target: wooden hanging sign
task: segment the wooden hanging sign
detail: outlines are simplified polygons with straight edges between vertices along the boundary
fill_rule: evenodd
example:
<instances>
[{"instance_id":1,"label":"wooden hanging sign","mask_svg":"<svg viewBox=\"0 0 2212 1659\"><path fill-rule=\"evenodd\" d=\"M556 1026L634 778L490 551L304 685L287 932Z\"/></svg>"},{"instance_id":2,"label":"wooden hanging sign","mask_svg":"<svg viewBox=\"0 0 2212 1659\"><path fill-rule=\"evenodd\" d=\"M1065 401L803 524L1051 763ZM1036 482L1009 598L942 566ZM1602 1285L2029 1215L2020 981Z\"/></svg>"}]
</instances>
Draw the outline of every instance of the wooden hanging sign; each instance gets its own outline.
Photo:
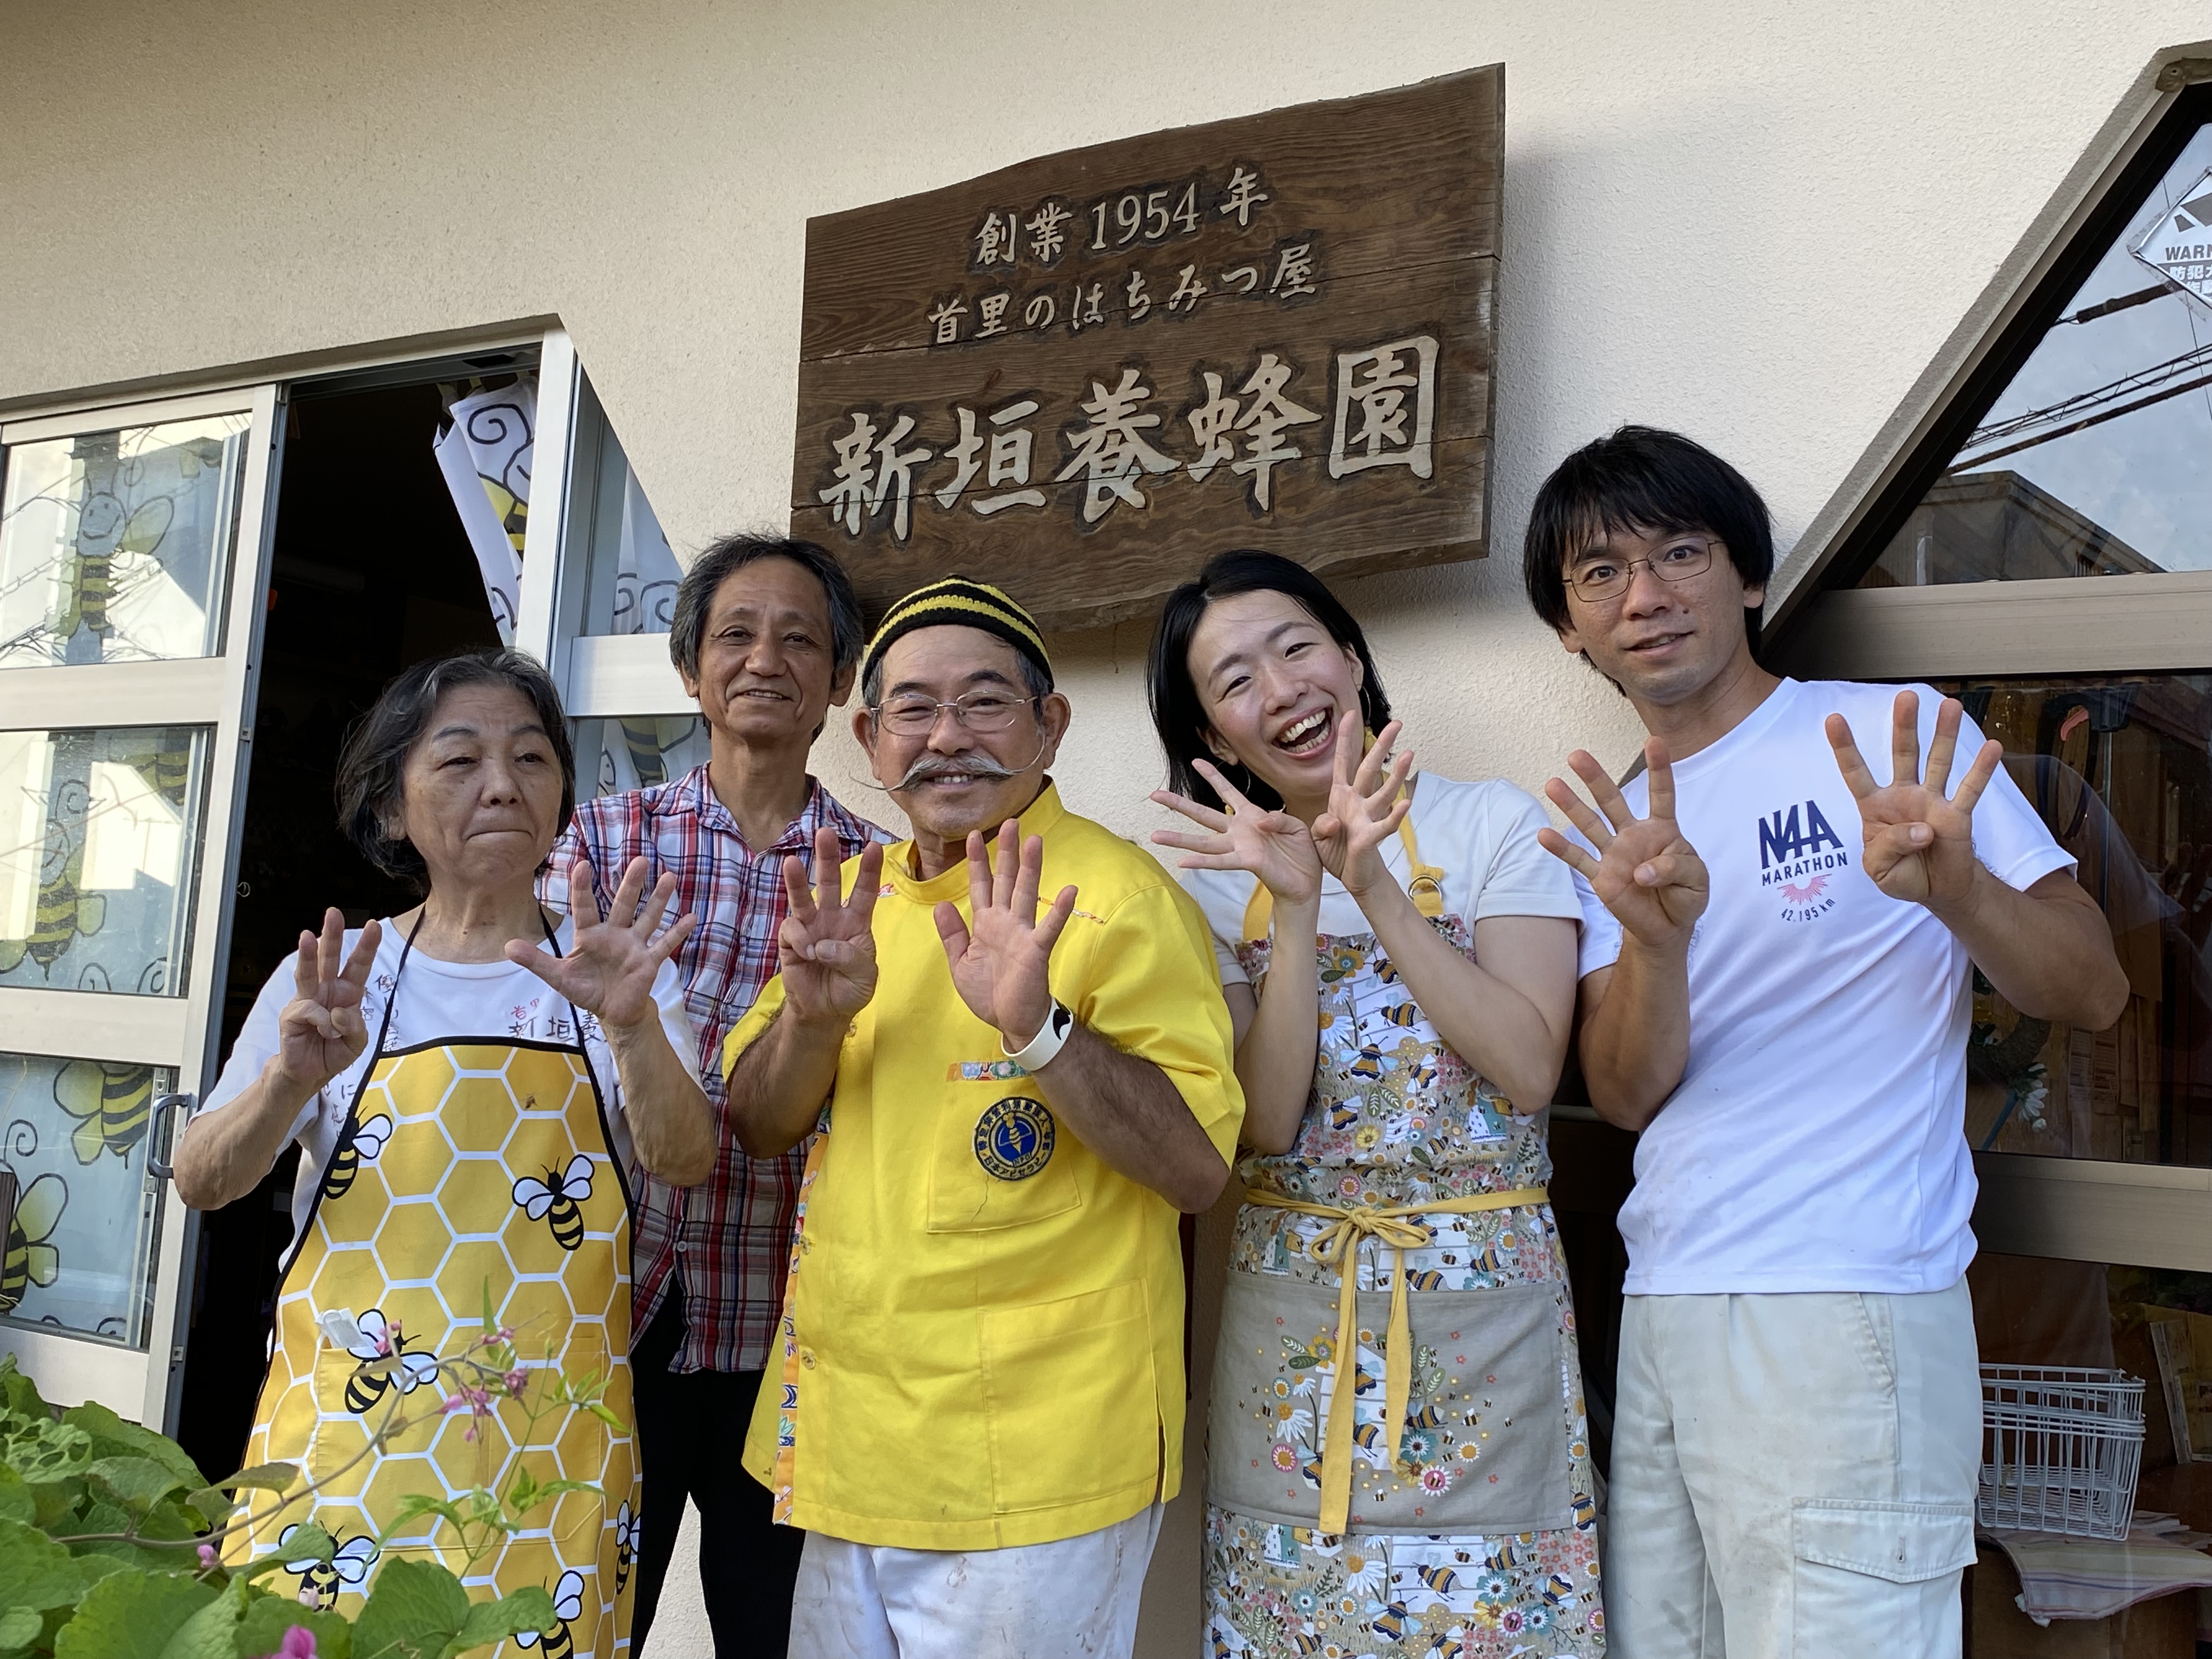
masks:
<instances>
[{"instance_id":1,"label":"wooden hanging sign","mask_svg":"<svg viewBox=\"0 0 2212 1659\"><path fill-rule=\"evenodd\" d=\"M1331 576L1484 556L1487 540L1503 121L1503 66L1492 65L1395 90L1104 143L1024 162L969 183L809 221L793 483L793 533L837 550L872 609L953 571L1005 586L1054 629L1096 626L1146 612L1214 553L1245 545L1273 549Z\"/></svg>"}]
</instances>

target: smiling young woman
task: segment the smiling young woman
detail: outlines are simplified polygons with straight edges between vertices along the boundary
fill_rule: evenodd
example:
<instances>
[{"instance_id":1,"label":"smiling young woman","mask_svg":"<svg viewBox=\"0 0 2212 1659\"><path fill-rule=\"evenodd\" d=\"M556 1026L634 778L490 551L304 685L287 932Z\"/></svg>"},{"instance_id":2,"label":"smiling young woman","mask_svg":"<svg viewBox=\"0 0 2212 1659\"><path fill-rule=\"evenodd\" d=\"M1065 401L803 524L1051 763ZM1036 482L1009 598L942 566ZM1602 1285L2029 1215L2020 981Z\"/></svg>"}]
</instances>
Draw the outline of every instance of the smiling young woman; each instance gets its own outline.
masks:
<instances>
[{"instance_id":1,"label":"smiling young woman","mask_svg":"<svg viewBox=\"0 0 2212 1659\"><path fill-rule=\"evenodd\" d=\"M1205 1599L1217 1648L1287 1596L1314 1606L1312 1636L1347 1651L1398 1656L1429 1651L1433 1626L1407 1626L1376 1589L1413 1576L1449 1607L1519 1616L1525 1653L1583 1656L1603 1651L1592 1480L1565 1262L1547 1200L1547 1112L1565 1052L1573 989L1577 904L1534 839L1546 817L1534 799L1501 780L1468 784L1414 772L1360 627L1321 580L1285 558L1251 550L1222 555L1167 601L1152 651L1149 694L1174 787L1152 796L1198 826L1153 836L1174 848L1212 931L1247 1103L1243 1182L1213 1390ZM1389 1343L1360 1330L1353 1286L1390 1295Z\"/></svg>"}]
</instances>

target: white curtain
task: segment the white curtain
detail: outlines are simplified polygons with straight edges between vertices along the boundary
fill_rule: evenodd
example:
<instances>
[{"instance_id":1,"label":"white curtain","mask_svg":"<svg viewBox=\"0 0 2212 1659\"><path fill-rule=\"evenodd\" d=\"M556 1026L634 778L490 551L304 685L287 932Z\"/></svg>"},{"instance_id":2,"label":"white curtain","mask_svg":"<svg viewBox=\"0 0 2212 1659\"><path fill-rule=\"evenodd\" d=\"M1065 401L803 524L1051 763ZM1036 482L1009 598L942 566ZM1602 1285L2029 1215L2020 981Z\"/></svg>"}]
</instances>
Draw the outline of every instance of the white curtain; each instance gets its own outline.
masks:
<instances>
[{"instance_id":1,"label":"white curtain","mask_svg":"<svg viewBox=\"0 0 2212 1659\"><path fill-rule=\"evenodd\" d=\"M503 644L514 644L530 486L535 417L535 377L526 374L512 386L461 397L449 404L450 424L434 442L436 458L478 563L490 608Z\"/></svg>"}]
</instances>

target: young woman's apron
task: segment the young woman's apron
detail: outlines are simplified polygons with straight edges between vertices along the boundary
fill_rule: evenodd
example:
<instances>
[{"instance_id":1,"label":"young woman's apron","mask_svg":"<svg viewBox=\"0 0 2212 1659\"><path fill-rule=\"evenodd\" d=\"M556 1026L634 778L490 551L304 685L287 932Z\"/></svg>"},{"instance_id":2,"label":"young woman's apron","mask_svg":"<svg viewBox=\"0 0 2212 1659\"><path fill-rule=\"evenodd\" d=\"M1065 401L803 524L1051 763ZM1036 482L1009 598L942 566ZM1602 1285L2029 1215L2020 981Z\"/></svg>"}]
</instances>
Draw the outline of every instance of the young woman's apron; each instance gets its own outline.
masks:
<instances>
[{"instance_id":1,"label":"young woman's apron","mask_svg":"<svg viewBox=\"0 0 2212 1659\"><path fill-rule=\"evenodd\" d=\"M1320 1040L1313 1093L1289 1154L1245 1158L1211 1403L1206 1591L1211 1651L1240 1656L1339 1650L1379 1656L1467 1650L1510 1632L1504 1651L1582 1655L1601 1649L1592 1484L1566 1268L1545 1191L1550 1172L1542 1115L1520 1116L1440 1038L1372 933L1319 939ZM1460 951L1473 957L1470 926L1443 911L1443 870L1422 864L1409 818L1401 828L1416 908ZM1240 959L1258 987L1275 947L1306 949L1303 939L1271 942L1264 885L1248 910Z\"/></svg>"},{"instance_id":2,"label":"young woman's apron","mask_svg":"<svg viewBox=\"0 0 2212 1659\"><path fill-rule=\"evenodd\" d=\"M454 1036L387 1053L383 1048L414 940L410 933L387 996L374 1061L356 1095L307 1224L283 1276L270 1359L246 1462L297 1462L307 1480L330 1480L229 1543L234 1560L281 1550L284 1528L311 1517L340 1544L336 1563L295 1567L301 1600L359 1609L380 1553L441 1560L481 1599L534 1583L552 1595L562 1624L544 1643L546 1659L611 1655L629 1648L631 1540L624 1525L636 1503L630 1381L629 1198L577 1014L573 1045L497 1036ZM442 1415L428 1364L409 1365L406 1354L454 1354L481 1334L486 1297L527 1368L557 1364L572 1379L601 1378L600 1399L626 1426L617 1431L582 1409L547 1412L526 1448L522 1404L503 1400L486 1419L461 1408ZM538 1484L561 1479L592 1484L530 1511L524 1530L469 1563L451 1526L429 1519L394 1525L406 1496L456 1497L479 1484L505 1492L519 1462ZM403 1361L389 1377L356 1377L377 1337L398 1332ZM395 1389L411 1426L379 1450L367 1444ZM368 1340L349 1348L334 1339L324 1318L349 1314ZM276 1500L248 1493L257 1513ZM548 1387L533 1375L531 1398Z\"/></svg>"}]
</instances>

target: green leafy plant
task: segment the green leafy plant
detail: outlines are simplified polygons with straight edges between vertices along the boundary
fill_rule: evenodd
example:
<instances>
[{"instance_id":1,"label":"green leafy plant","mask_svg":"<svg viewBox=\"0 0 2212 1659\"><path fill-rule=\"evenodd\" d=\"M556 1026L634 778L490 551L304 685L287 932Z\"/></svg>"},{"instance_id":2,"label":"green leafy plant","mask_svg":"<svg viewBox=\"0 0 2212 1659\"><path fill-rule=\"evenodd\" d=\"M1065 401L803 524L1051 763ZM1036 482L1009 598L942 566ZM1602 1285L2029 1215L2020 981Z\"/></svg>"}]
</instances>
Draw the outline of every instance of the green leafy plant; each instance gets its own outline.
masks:
<instances>
[{"instance_id":1,"label":"green leafy plant","mask_svg":"<svg viewBox=\"0 0 2212 1659\"><path fill-rule=\"evenodd\" d=\"M236 1567L222 1563L225 1542L343 1477L400 1434L428 1418L468 1413L470 1439L504 1401L521 1406L523 1449L581 1409L620 1430L624 1427L602 1399L604 1375L572 1377L551 1363L525 1364L513 1330L497 1325L486 1285L482 1332L455 1354L436 1357L437 1388L416 1390L433 1404L408 1410L409 1391L388 1387L364 1449L318 1480L301 1485L297 1466L280 1462L250 1468L211 1486L177 1443L94 1402L61 1410L49 1406L10 1356L0 1356L0 1659L450 1659L520 1633L554 1632L558 1623L549 1591L532 1585L488 1601L472 1601L458 1577L438 1563L394 1556L380 1565L355 1619L269 1589L262 1581L277 1567L329 1566L337 1544L312 1522L288 1528L281 1551ZM409 1494L376 1541L381 1544L428 1516L442 1522L471 1568L564 1492L597 1490L584 1481L535 1480L518 1457L504 1482L459 1495ZM403 1365L402 1334L396 1325L373 1343L343 1315L326 1316L326 1333L380 1351L356 1368L356 1378L389 1378Z\"/></svg>"}]
</instances>

